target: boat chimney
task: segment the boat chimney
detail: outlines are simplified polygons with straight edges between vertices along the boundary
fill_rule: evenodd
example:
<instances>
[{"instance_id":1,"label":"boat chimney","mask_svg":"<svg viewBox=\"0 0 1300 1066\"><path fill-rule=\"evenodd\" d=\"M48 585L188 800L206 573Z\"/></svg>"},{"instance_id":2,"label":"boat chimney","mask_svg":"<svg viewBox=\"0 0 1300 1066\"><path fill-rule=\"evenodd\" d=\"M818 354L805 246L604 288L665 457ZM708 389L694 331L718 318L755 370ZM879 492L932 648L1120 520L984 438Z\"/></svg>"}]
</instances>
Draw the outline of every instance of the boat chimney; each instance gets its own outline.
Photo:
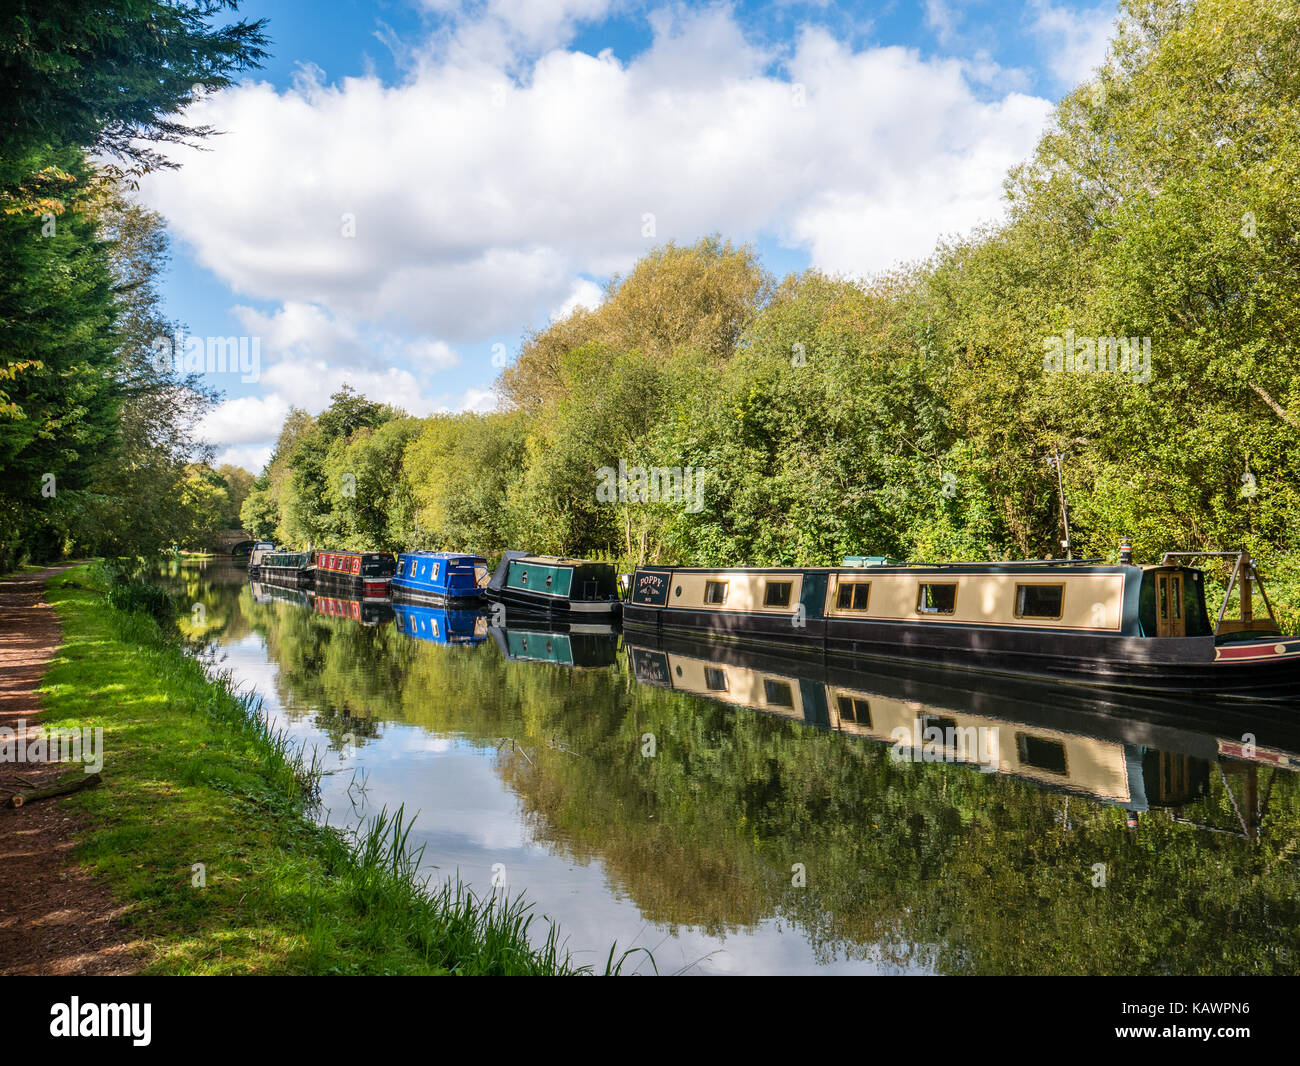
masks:
<instances>
[{"instance_id":1,"label":"boat chimney","mask_svg":"<svg viewBox=\"0 0 1300 1066\"><path fill-rule=\"evenodd\" d=\"M1121 539L1119 558L1120 565L1132 565L1133 559L1131 541L1127 536Z\"/></svg>"}]
</instances>

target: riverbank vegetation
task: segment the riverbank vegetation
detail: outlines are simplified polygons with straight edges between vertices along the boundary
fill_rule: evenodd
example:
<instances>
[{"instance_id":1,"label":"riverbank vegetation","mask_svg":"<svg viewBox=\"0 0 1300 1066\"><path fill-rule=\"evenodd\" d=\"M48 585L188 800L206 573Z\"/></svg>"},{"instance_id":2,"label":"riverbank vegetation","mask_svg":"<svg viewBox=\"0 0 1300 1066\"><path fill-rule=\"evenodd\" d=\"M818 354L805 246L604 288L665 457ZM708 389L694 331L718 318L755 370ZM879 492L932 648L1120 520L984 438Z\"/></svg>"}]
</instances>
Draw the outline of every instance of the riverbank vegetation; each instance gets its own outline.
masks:
<instances>
[{"instance_id":1,"label":"riverbank vegetation","mask_svg":"<svg viewBox=\"0 0 1300 1066\"><path fill-rule=\"evenodd\" d=\"M286 544L536 550L688 564L833 564L846 554L883 554L919 560L1060 555L1063 532L1051 455L1061 450L1074 554L1112 556L1125 535L1145 562L1167 550L1252 549L1291 622L1300 621L1300 577L1292 557L1300 527L1300 65L1300 19L1294 5L1266 0L1128 0L1117 39L1097 78L1062 99L1033 157L1006 178L1007 221L941 245L930 259L863 283L813 272L772 278L752 250L716 238L655 249L609 286L603 303L529 336L498 382L501 412L412 419L346 392L319 418L294 411L243 510L246 528ZM704 470L702 500L600 500L601 470L634 467Z\"/></svg>"},{"instance_id":2,"label":"riverbank vegetation","mask_svg":"<svg viewBox=\"0 0 1300 1066\"><path fill-rule=\"evenodd\" d=\"M196 433L196 421L214 398L198 377L158 358L159 340L173 338L182 327L165 316L156 283L167 261L167 237L160 217L131 202L128 194L140 175L169 164L156 148L165 142L199 142L213 131L184 122L182 110L206 92L217 91L266 56L262 22L212 26L209 20L230 4L149 0L105 10L70 0L11 5L0 49L0 380L0 571L24 560L105 553L150 554L168 546L211 546L217 530L235 526L250 477L235 468L214 469Z\"/></svg>"},{"instance_id":3,"label":"riverbank vegetation","mask_svg":"<svg viewBox=\"0 0 1300 1066\"><path fill-rule=\"evenodd\" d=\"M427 886L418 868L420 854L407 843L412 819L403 811L382 812L350 836L315 824L310 817L320 772L311 752L298 751L226 677L211 678L178 639L176 606L162 587L132 578L116 568L76 567L53 578L48 592L63 624L64 642L43 686L46 728L103 727L104 784L73 799L95 827L77 855L127 904L125 920L144 948L144 972L171 974L270 973L309 974L562 974L579 972L561 946L556 926L533 914L522 898L477 897L454 878Z\"/></svg>"}]
</instances>

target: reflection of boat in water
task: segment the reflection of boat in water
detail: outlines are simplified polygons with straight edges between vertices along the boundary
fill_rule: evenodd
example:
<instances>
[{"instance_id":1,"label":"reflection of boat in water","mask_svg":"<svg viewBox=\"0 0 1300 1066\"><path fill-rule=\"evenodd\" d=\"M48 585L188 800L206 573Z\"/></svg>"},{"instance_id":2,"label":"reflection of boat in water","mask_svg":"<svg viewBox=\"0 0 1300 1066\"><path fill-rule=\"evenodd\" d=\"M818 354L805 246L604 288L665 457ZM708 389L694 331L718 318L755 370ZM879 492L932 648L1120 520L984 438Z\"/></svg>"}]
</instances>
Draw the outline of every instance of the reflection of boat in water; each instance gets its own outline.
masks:
<instances>
[{"instance_id":1,"label":"reflection of boat in water","mask_svg":"<svg viewBox=\"0 0 1300 1066\"><path fill-rule=\"evenodd\" d=\"M396 620L397 629L413 639L444 645L480 644L487 639L487 621L483 612L466 609L452 609L395 602L392 607Z\"/></svg>"},{"instance_id":2,"label":"reflection of boat in water","mask_svg":"<svg viewBox=\"0 0 1300 1066\"><path fill-rule=\"evenodd\" d=\"M265 576L258 581L250 582L255 602L266 603L274 601L287 602L307 609L311 609L311 594L294 581L282 584Z\"/></svg>"},{"instance_id":3,"label":"reflection of boat in water","mask_svg":"<svg viewBox=\"0 0 1300 1066\"><path fill-rule=\"evenodd\" d=\"M349 619L365 626L373 626L387 623L393 619L393 608L389 601L335 596L319 595L293 584L283 585L270 580L264 580L249 582L255 603L285 602L330 617Z\"/></svg>"},{"instance_id":4,"label":"reflection of boat in water","mask_svg":"<svg viewBox=\"0 0 1300 1066\"><path fill-rule=\"evenodd\" d=\"M618 633L614 626L598 624L564 624L531 622L507 617L505 626L491 626L489 631L501 652L509 660L519 662L544 662L572 668L601 668L613 665L617 659Z\"/></svg>"},{"instance_id":5,"label":"reflection of boat in water","mask_svg":"<svg viewBox=\"0 0 1300 1066\"><path fill-rule=\"evenodd\" d=\"M760 711L892 746L899 761L962 763L1027 781L1042 788L1088 797L1135 811L1183 806L1208 793L1213 775L1242 777L1241 798L1232 800L1244 834L1252 836L1259 820L1258 770L1300 769L1300 727L1281 711L1268 716L1240 705L1092 692L1074 687L982 677L979 690L961 688L962 675L918 667L892 669L888 675L821 655L775 654L707 639L625 637L630 665L638 681Z\"/></svg>"},{"instance_id":6,"label":"reflection of boat in water","mask_svg":"<svg viewBox=\"0 0 1300 1066\"><path fill-rule=\"evenodd\" d=\"M387 623L393 620L394 614L393 606L387 601L370 598L361 599L350 597L323 595L318 593L312 597L312 606L316 613L338 618L346 618L366 626L373 626Z\"/></svg>"}]
</instances>

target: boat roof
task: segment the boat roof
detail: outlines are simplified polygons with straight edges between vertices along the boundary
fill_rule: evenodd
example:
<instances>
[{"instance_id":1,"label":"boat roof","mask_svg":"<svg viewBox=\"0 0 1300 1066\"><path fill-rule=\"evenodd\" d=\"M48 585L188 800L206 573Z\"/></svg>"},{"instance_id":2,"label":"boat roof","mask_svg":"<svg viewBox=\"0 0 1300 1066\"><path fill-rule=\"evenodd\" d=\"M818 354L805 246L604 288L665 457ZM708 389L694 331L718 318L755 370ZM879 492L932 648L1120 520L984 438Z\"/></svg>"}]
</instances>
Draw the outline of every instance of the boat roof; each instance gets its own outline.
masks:
<instances>
[{"instance_id":1,"label":"boat roof","mask_svg":"<svg viewBox=\"0 0 1300 1066\"><path fill-rule=\"evenodd\" d=\"M314 549L319 554L356 555L390 555L393 553L377 550L364 550L331 548Z\"/></svg>"},{"instance_id":2,"label":"boat roof","mask_svg":"<svg viewBox=\"0 0 1300 1066\"><path fill-rule=\"evenodd\" d=\"M827 573L862 575L873 573L961 572L986 573L1051 573L1076 571L1099 573L1117 573L1148 569L1178 569L1178 567L1141 566L1109 563L1104 560L1030 560L1026 561L996 561L933 563L926 562L861 565L852 564L829 567L774 566L770 567L721 566L717 567L653 564L638 566L637 570L709 573Z\"/></svg>"},{"instance_id":3,"label":"boat roof","mask_svg":"<svg viewBox=\"0 0 1300 1066\"><path fill-rule=\"evenodd\" d=\"M484 559L481 554L470 552L458 552L438 550L407 550L399 554L406 556L416 556L445 559Z\"/></svg>"},{"instance_id":4,"label":"boat roof","mask_svg":"<svg viewBox=\"0 0 1300 1066\"><path fill-rule=\"evenodd\" d=\"M566 557L543 555L526 555L513 558L509 562L536 563L573 566L578 565L613 565L602 561L573 557Z\"/></svg>"}]
</instances>

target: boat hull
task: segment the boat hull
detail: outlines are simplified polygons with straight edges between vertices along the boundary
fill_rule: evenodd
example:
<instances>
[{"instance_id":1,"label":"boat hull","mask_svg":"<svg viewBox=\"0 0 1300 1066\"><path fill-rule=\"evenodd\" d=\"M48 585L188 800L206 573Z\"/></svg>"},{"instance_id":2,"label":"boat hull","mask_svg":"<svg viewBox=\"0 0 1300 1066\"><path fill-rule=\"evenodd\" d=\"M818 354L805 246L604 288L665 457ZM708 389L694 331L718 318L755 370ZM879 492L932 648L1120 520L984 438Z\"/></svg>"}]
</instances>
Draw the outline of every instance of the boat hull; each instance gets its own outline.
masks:
<instances>
[{"instance_id":1,"label":"boat hull","mask_svg":"<svg viewBox=\"0 0 1300 1066\"><path fill-rule=\"evenodd\" d=\"M1215 693L1220 695L1300 701L1300 638L1280 638L1216 645L1214 637L1152 638L1057 631L860 620L809 618L799 627L789 617L700 610L649 608L628 603L622 618L627 630L683 634L710 634L738 642L812 647L831 655L882 661L896 661L1153 692Z\"/></svg>"}]
</instances>

